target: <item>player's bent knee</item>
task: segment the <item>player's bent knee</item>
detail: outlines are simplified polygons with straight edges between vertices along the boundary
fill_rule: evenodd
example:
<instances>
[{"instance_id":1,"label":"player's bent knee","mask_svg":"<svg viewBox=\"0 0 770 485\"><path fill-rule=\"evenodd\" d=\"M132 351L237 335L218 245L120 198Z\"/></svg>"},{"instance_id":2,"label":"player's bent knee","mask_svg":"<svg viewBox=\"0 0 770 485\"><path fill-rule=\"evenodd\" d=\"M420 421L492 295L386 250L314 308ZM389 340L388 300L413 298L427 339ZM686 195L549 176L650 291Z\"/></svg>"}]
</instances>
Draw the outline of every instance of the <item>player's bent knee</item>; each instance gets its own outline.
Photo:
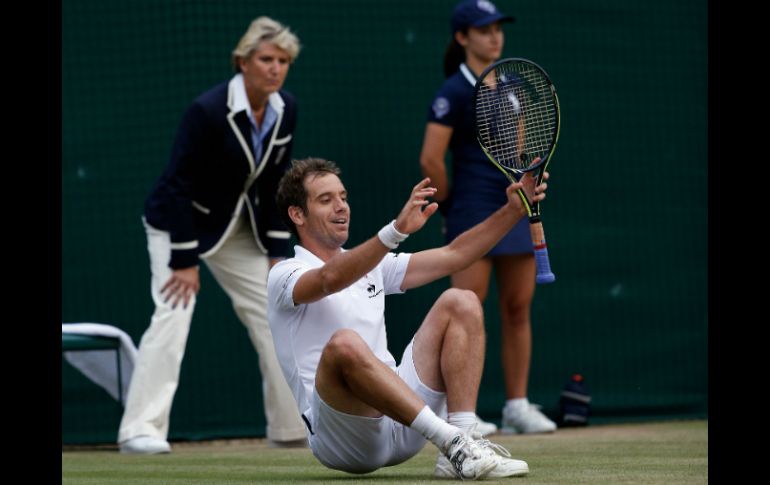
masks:
<instances>
[{"instance_id":1,"label":"player's bent knee","mask_svg":"<svg viewBox=\"0 0 770 485\"><path fill-rule=\"evenodd\" d=\"M441 298L445 300L451 311L453 316L471 320L474 322L483 322L483 309L481 303L476 295L473 291L469 290L454 288L450 288L443 293Z\"/></svg>"},{"instance_id":2,"label":"player's bent knee","mask_svg":"<svg viewBox=\"0 0 770 485\"><path fill-rule=\"evenodd\" d=\"M330 359L337 363L347 365L353 365L363 359L368 348L366 343L357 332L349 329L341 329L334 333L326 345L323 352L325 359Z\"/></svg>"}]
</instances>

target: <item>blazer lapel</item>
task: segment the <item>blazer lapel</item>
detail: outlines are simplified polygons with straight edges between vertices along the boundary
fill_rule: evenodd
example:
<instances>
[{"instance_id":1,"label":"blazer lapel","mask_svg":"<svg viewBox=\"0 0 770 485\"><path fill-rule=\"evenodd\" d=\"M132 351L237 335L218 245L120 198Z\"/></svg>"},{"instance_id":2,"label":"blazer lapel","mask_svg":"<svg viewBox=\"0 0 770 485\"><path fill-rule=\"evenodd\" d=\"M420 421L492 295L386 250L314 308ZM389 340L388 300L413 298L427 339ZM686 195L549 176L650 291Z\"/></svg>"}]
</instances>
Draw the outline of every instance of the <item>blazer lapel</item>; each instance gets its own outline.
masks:
<instances>
[{"instance_id":1,"label":"blazer lapel","mask_svg":"<svg viewBox=\"0 0 770 485\"><path fill-rule=\"evenodd\" d=\"M246 109L249 109L248 102L242 78L242 74L238 72L230 81L228 85L227 102L228 111L227 120L230 127L249 163L249 173L254 173L256 166L251 139L251 128Z\"/></svg>"},{"instance_id":2,"label":"blazer lapel","mask_svg":"<svg viewBox=\"0 0 770 485\"><path fill-rule=\"evenodd\" d=\"M263 157L259 164L256 176L261 172L270 156L274 145L279 133L284 113L281 109L277 114L277 119L271 131L266 138L266 145L263 145Z\"/></svg>"},{"instance_id":3,"label":"blazer lapel","mask_svg":"<svg viewBox=\"0 0 770 485\"><path fill-rule=\"evenodd\" d=\"M249 163L249 176L246 182L246 189L259 176L270 156L274 144L279 132L283 118L285 103L277 92L270 95L268 102L278 115L275 123L263 146L263 155L261 160L255 160L253 147L251 141L251 124L245 109L248 109L246 94L243 85L242 76L239 72L229 83L227 104L230 111L227 116L227 120L243 151Z\"/></svg>"},{"instance_id":4,"label":"blazer lapel","mask_svg":"<svg viewBox=\"0 0 770 485\"><path fill-rule=\"evenodd\" d=\"M250 122L245 111L240 111L236 113L230 112L227 117L230 127L237 139L249 163L249 173L253 173L256 167L251 139L251 133Z\"/></svg>"}]
</instances>

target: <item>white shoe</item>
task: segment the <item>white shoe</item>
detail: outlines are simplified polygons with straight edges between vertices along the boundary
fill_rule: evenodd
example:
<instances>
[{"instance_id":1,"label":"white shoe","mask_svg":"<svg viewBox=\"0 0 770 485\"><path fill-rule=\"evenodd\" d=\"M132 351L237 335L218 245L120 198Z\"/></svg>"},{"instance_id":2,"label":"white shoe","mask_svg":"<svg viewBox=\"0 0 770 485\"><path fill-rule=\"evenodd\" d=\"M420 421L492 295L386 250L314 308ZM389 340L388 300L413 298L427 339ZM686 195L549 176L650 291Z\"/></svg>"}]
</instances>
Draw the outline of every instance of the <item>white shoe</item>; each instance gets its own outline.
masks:
<instances>
[{"instance_id":1,"label":"white shoe","mask_svg":"<svg viewBox=\"0 0 770 485\"><path fill-rule=\"evenodd\" d=\"M456 478L474 480L486 477L497 465L496 459L492 456L474 440L464 433L459 433L442 446L433 476L441 478Z\"/></svg>"},{"instance_id":2,"label":"white shoe","mask_svg":"<svg viewBox=\"0 0 770 485\"><path fill-rule=\"evenodd\" d=\"M529 473L528 465L525 461L511 458L511 454L507 449L500 445L483 438L479 438L477 442L487 454L495 459L497 465L488 474L485 478L499 478L525 475Z\"/></svg>"},{"instance_id":3,"label":"white shoe","mask_svg":"<svg viewBox=\"0 0 770 485\"><path fill-rule=\"evenodd\" d=\"M540 405L530 404L522 410L515 410L509 406L503 408L503 413L501 433L506 434L520 433L524 434L553 432L557 428L556 424L547 417L539 410Z\"/></svg>"},{"instance_id":4,"label":"white shoe","mask_svg":"<svg viewBox=\"0 0 770 485\"><path fill-rule=\"evenodd\" d=\"M130 439L120 444L120 453L131 454L149 454L170 453L171 449L169 443L165 440L149 436L139 436Z\"/></svg>"},{"instance_id":5,"label":"white shoe","mask_svg":"<svg viewBox=\"0 0 770 485\"><path fill-rule=\"evenodd\" d=\"M498 431L498 427L494 423L488 422L483 421L477 414L476 417L476 426L475 430L481 434L482 436L486 436L494 434Z\"/></svg>"}]
</instances>

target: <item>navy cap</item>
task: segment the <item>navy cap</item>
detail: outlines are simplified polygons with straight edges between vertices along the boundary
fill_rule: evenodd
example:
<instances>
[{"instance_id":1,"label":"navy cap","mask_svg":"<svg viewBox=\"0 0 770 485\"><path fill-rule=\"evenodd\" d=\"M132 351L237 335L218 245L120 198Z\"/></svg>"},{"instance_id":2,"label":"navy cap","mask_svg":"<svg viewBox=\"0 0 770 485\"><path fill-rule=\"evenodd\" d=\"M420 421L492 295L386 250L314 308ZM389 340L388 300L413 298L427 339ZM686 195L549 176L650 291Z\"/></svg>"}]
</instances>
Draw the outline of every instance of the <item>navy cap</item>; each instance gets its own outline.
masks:
<instances>
[{"instance_id":1,"label":"navy cap","mask_svg":"<svg viewBox=\"0 0 770 485\"><path fill-rule=\"evenodd\" d=\"M464 0L456 5L453 11L450 24L452 33L472 27L482 27L497 22L511 22L516 21L514 17L502 14L492 2L488 0Z\"/></svg>"}]
</instances>

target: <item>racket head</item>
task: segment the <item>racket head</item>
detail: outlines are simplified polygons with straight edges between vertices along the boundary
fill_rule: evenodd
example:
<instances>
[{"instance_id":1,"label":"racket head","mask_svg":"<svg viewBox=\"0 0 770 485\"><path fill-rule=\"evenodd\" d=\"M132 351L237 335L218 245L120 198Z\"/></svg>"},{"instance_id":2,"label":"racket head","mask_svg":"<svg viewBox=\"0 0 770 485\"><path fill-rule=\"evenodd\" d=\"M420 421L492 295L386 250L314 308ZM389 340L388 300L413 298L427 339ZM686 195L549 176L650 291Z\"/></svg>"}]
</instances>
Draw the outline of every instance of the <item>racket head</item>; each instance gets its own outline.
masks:
<instances>
[{"instance_id":1,"label":"racket head","mask_svg":"<svg viewBox=\"0 0 770 485\"><path fill-rule=\"evenodd\" d=\"M557 143L560 124L560 109L555 87L544 69L532 61L522 58L507 58L496 62L485 69L479 77L474 88L473 105L476 124L476 134L480 145L486 154L498 167L515 175L517 179L524 173L540 169L541 176Z\"/></svg>"}]
</instances>

